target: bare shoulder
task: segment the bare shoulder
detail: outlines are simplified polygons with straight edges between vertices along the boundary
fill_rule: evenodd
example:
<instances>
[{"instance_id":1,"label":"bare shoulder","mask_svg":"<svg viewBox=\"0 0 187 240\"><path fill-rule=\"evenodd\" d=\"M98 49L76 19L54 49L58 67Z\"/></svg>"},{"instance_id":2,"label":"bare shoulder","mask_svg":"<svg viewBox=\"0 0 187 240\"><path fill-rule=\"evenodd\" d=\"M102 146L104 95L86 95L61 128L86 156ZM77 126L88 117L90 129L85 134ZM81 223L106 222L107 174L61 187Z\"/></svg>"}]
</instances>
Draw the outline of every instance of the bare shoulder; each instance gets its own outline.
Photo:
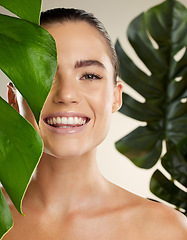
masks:
<instances>
[{"instance_id":1,"label":"bare shoulder","mask_svg":"<svg viewBox=\"0 0 187 240\"><path fill-rule=\"evenodd\" d=\"M147 238L145 237L145 239L150 239L155 240L153 239L166 240L175 240L173 239L182 240L186 240L187 238L187 218L183 214L176 210L162 203L160 203L153 201L145 199L135 195L135 199L137 212L141 217L143 225L143 230L145 225L145 236L148 236Z\"/></svg>"},{"instance_id":2,"label":"bare shoulder","mask_svg":"<svg viewBox=\"0 0 187 240\"><path fill-rule=\"evenodd\" d=\"M128 231L131 232L131 237L133 234L133 238L128 239L139 239L140 237L145 240L149 239L154 240L187 240L187 218L183 214L164 204L152 201L141 197L122 189L121 192L121 199L123 199L124 203L123 207L120 212L121 212L120 217L120 224L123 228L121 232L124 234L123 229L126 229L124 225L128 223Z\"/></svg>"},{"instance_id":3,"label":"bare shoulder","mask_svg":"<svg viewBox=\"0 0 187 240\"><path fill-rule=\"evenodd\" d=\"M187 218L181 213L176 210L172 209L172 208L165 205L165 204L149 201L146 208L148 212L147 216L146 214L146 219L149 220L151 228L154 227L158 232L157 236L158 235L159 239L164 239L171 240L175 239L180 240L186 240L187 238Z\"/></svg>"}]
</instances>

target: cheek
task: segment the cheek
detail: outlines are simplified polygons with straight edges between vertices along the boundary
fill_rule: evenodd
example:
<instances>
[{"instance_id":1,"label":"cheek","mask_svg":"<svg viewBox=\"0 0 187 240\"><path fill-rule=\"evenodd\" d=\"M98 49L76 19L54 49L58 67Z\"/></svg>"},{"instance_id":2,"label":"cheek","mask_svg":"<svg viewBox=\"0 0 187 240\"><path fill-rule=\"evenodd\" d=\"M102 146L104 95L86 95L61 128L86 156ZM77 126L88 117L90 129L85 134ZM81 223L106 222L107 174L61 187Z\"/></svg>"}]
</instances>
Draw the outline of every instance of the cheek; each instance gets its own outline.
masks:
<instances>
[{"instance_id":1,"label":"cheek","mask_svg":"<svg viewBox=\"0 0 187 240\"><path fill-rule=\"evenodd\" d=\"M93 106L95 117L94 122L96 129L95 134L95 138L99 139L99 143L103 141L108 133L111 121L112 113L113 96L113 92L111 88L106 86L99 94L98 92L99 97L95 97L94 105Z\"/></svg>"},{"instance_id":2,"label":"cheek","mask_svg":"<svg viewBox=\"0 0 187 240\"><path fill-rule=\"evenodd\" d=\"M112 112L113 96L113 92L111 87L109 86L107 86L99 92L98 93L99 97L97 98L96 99L97 109L95 110L99 109L98 110L99 115L103 118L111 116Z\"/></svg>"}]
</instances>

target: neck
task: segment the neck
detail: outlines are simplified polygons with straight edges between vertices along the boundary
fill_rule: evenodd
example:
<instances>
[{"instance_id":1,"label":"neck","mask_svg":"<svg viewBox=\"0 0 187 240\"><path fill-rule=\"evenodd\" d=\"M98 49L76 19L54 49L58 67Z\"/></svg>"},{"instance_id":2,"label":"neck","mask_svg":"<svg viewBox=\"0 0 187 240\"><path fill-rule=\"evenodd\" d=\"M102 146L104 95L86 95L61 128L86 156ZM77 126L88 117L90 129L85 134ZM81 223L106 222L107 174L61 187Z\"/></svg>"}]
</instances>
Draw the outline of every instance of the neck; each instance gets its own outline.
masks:
<instances>
[{"instance_id":1,"label":"neck","mask_svg":"<svg viewBox=\"0 0 187 240\"><path fill-rule=\"evenodd\" d=\"M70 211L74 211L78 208L86 207L89 204L93 203L94 199L101 195L101 191L106 190L107 182L101 175L98 169L96 161L96 151L85 154L84 156L73 158L59 159L44 153L38 166L37 169L36 175L33 179L27 192L32 192L32 200L34 195L40 208L42 207L50 209L54 208L58 209L63 207L65 209Z\"/></svg>"}]
</instances>

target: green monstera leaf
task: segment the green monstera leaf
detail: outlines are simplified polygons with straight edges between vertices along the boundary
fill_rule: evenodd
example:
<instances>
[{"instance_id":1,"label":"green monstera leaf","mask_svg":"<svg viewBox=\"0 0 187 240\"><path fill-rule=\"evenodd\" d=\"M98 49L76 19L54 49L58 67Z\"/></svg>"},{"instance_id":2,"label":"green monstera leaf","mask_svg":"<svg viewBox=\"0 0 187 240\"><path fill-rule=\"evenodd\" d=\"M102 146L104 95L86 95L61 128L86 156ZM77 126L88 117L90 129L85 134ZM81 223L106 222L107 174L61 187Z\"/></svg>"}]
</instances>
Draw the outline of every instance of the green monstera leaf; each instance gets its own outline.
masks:
<instances>
[{"instance_id":1,"label":"green monstera leaf","mask_svg":"<svg viewBox=\"0 0 187 240\"><path fill-rule=\"evenodd\" d=\"M21 93L29 105L33 112L36 118L37 122L39 121L40 112L50 89L56 68L56 46L54 41L52 37L46 30L39 26L21 19L11 17L3 15L0 15L0 45L4 47L0 49L0 67L5 74L12 80L16 87Z\"/></svg>"},{"instance_id":2,"label":"green monstera leaf","mask_svg":"<svg viewBox=\"0 0 187 240\"><path fill-rule=\"evenodd\" d=\"M157 170L156 170L153 175L150 184L150 188L153 193L160 198L176 206L178 210L179 210L185 214L187 217L186 209L187 211L187 196L186 192L181 189L175 185L175 183L167 178L161 171Z\"/></svg>"},{"instance_id":3,"label":"green monstera leaf","mask_svg":"<svg viewBox=\"0 0 187 240\"><path fill-rule=\"evenodd\" d=\"M27 0L5 0L7 1L0 0L0 5L8 9L23 19L8 16L0 14L0 46L4 46L0 48L0 68L10 79L28 103L38 123L40 117L40 113L51 87L54 77L56 71L57 63L56 45L54 40L50 34L44 29L38 25L41 6L41 0L35 0L30 2ZM39 135L30 123L26 120L6 102L0 97L0 108L1 112L0 121L0 181L18 211L22 214L21 205L23 197L29 182L40 158L43 148L43 142ZM12 227L12 220L11 213L2 191L0 191L0 238Z\"/></svg>"},{"instance_id":4,"label":"green monstera leaf","mask_svg":"<svg viewBox=\"0 0 187 240\"><path fill-rule=\"evenodd\" d=\"M0 6L2 6L7 9L21 18L34 23L39 24L40 13L41 9L41 0L34 0L30 1L16 0L11 1L9 0L0 0Z\"/></svg>"},{"instance_id":5,"label":"green monstera leaf","mask_svg":"<svg viewBox=\"0 0 187 240\"><path fill-rule=\"evenodd\" d=\"M187 120L187 53L186 49L187 43L187 33L186 29L187 23L187 9L180 3L174 0L167 0L161 4L136 17L130 24L127 32L130 43L139 57L150 72L150 74L147 74L136 66L132 60L127 55L122 48L118 40L116 44L116 49L120 64L120 75L122 79L145 99L145 102L139 102L127 94L123 92L123 105L120 112L130 117L147 123L146 127L141 127L135 130L120 140L116 142L116 146L117 150L126 156L136 165L143 168L151 168L158 160L162 151L162 142L166 141L167 146L178 143L183 138L187 135L187 130L186 126Z\"/></svg>"},{"instance_id":6,"label":"green monstera leaf","mask_svg":"<svg viewBox=\"0 0 187 240\"><path fill-rule=\"evenodd\" d=\"M137 55L150 72L149 75L136 66L123 50L119 41L116 44L116 49L120 64L120 77L146 100L144 102L140 102L123 92L123 105L120 111L123 114L140 121L146 122L146 126L137 128L126 136L116 142L116 149L130 159L133 163L139 167L147 169L153 167L159 159L163 151L163 141L166 146L166 154L161 158L161 163L170 176L170 180L161 171L156 170L153 175L150 182L150 190L158 197L174 205L183 212L187 213L187 194L184 189L187 187L187 151L187 147L185 138L187 135L187 52L186 48L187 44L187 33L186 29L187 23L187 9L180 2L173 0L166 0L161 4L152 8L146 12L141 14L132 21L129 26L127 32L129 40Z\"/></svg>"},{"instance_id":7,"label":"green monstera leaf","mask_svg":"<svg viewBox=\"0 0 187 240\"><path fill-rule=\"evenodd\" d=\"M0 211L1 215L0 220L0 240L2 236L3 237L6 232L12 227L13 223L13 222L10 210L6 200L0 188Z\"/></svg>"},{"instance_id":8,"label":"green monstera leaf","mask_svg":"<svg viewBox=\"0 0 187 240\"><path fill-rule=\"evenodd\" d=\"M0 180L18 211L21 213L21 204L22 198L28 183L41 155L43 145L42 140L31 124L28 123L24 118L19 115L15 109L11 107L8 103L1 99L0 104L1 113L0 123L3 123L3 127L0 128Z\"/></svg>"},{"instance_id":9,"label":"green monstera leaf","mask_svg":"<svg viewBox=\"0 0 187 240\"><path fill-rule=\"evenodd\" d=\"M170 149L164 156L161 160L161 163L164 168L170 175L170 179L167 178L161 171L157 170L154 173L151 179L150 184L150 189L152 193L153 193L160 198L174 205L180 210L187 216L187 194L185 190L183 189L187 188L187 136L178 143L178 145L173 145ZM178 185L177 186L176 181L182 185ZM180 187L184 185L184 188Z\"/></svg>"}]
</instances>

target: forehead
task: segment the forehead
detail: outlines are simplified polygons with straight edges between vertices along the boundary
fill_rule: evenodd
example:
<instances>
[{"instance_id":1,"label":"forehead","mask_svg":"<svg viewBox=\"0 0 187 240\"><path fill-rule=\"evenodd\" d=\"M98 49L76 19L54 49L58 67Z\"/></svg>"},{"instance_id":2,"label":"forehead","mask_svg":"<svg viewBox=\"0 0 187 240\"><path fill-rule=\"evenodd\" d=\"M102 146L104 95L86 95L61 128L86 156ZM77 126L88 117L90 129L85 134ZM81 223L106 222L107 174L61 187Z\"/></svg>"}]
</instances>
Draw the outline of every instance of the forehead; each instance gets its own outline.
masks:
<instances>
[{"instance_id":1,"label":"forehead","mask_svg":"<svg viewBox=\"0 0 187 240\"><path fill-rule=\"evenodd\" d=\"M67 22L59 23L61 22L53 23L48 25L44 25L44 28L47 29L50 33L55 39L58 45L59 40L60 41L64 41L64 42L67 40L72 44L84 42L82 43L89 41L91 46L92 45L99 46L105 50L107 45L104 38L100 32L96 28L85 22L81 21L65 21Z\"/></svg>"},{"instance_id":2,"label":"forehead","mask_svg":"<svg viewBox=\"0 0 187 240\"><path fill-rule=\"evenodd\" d=\"M100 32L96 28L85 22L79 21L74 22L73 20L68 22L60 23L55 23L44 26L54 38L57 46L57 50L58 60L60 60L60 57L66 56L66 57L74 59L74 62L81 59L93 59L106 62L104 63L112 65L109 52L104 38Z\"/></svg>"}]
</instances>

